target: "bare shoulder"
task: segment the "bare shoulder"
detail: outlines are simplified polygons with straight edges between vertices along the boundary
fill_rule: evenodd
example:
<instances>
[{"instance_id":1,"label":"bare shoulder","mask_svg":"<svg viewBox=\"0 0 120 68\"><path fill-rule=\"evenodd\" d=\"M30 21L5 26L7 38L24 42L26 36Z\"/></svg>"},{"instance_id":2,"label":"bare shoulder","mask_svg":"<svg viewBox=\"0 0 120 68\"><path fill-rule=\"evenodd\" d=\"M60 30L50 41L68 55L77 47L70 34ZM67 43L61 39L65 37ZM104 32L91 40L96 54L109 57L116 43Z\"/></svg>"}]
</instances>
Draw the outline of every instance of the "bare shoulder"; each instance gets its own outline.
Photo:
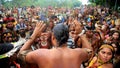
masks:
<instances>
[{"instance_id":1,"label":"bare shoulder","mask_svg":"<svg viewBox=\"0 0 120 68\"><path fill-rule=\"evenodd\" d=\"M49 50L47 49L37 49L37 50L29 52L26 56L26 61L31 63L35 63L36 59L37 58L45 54L47 54L45 53Z\"/></svg>"},{"instance_id":2,"label":"bare shoulder","mask_svg":"<svg viewBox=\"0 0 120 68\"><path fill-rule=\"evenodd\" d=\"M36 49L38 50L31 51L30 54L42 53L45 52L49 51L49 49Z\"/></svg>"},{"instance_id":3,"label":"bare shoulder","mask_svg":"<svg viewBox=\"0 0 120 68\"><path fill-rule=\"evenodd\" d=\"M80 58L82 61L86 61L88 59L88 55L89 55L87 51L85 50L87 49L81 48L76 48L75 51L79 54Z\"/></svg>"},{"instance_id":4,"label":"bare shoulder","mask_svg":"<svg viewBox=\"0 0 120 68\"><path fill-rule=\"evenodd\" d=\"M79 51L82 49L80 48L76 48L73 50Z\"/></svg>"},{"instance_id":5,"label":"bare shoulder","mask_svg":"<svg viewBox=\"0 0 120 68\"><path fill-rule=\"evenodd\" d=\"M38 49L32 52L38 53L38 52L42 53L43 52L47 52L51 50L49 49Z\"/></svg>"},{"instance_id":6,"label":"bare shoulder","mask_svg":"<svg viewBox=\"0 0 120 68\"><path fill-rule=\"evenodd\" d=\"M79 52L81 54L87 54L93 50L86 48L75 48L74 50Z\"/></svg>"},{"instance_id":7,"label":"bare shoulder","mask_svg":"<svg viewBox=\"0 0 120 68\"><path fill-rule=\"evenodd\" d=\"M106 68L113 68L113 64L111 63L107 63L109 64L105 64L101 67Z\"/></svg>"}]
</instances>

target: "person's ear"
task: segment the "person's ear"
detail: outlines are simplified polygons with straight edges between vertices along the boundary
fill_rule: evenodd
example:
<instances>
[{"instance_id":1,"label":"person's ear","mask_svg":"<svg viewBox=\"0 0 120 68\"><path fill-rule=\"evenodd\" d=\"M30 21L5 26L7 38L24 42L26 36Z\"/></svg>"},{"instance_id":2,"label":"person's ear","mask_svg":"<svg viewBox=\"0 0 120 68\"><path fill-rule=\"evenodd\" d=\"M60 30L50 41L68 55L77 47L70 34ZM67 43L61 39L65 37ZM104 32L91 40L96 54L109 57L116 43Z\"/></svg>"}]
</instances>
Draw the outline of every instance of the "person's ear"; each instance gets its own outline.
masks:
<instances>
[{"instance_id":1,"label":"person's ear","mask_svg":"<svg viewBox=\"0 0 120 68\"><path fill-rule=\"evenodd\" d=\"M51 41L53 46L56 47L57 47L57 41L54 35L55 34L51 34Z\"/></svg>"},{"instance_id":2,"label":"person's ear","mask_svg":"<svg viewBox=\"0 0 120 68\"><path fill-rule=\"evenodd\" d=\"M55 37L52 33L51 35L51 39L52 41L56 38Z\"/></svg>"}]
</instances>

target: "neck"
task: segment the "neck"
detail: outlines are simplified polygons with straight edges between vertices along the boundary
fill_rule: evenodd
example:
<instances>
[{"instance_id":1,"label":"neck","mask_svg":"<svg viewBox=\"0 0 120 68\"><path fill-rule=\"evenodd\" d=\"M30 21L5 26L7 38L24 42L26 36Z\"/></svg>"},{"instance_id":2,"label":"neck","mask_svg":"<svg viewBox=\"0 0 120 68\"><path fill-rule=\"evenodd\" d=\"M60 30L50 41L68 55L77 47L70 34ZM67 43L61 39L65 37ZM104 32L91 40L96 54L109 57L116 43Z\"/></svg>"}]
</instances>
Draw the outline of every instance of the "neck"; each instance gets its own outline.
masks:
<instances>
[{"instance_id":1,"label":"neck","mask_svg":"<svg viewBox=\"0 0 120 68\"><path fill-rule=\"evenodd\" d=\"M99 66L103 65L104 64L109 63L111 61L105 62L104 62L100 59L98 57L98 62L100 65Z\"/></svg>"},{"instance_id":2,"label":"neck","mask_svg":"<svg viewBox=\"0 0 120 68\"><path fill-rule=\"evenodd\" d=\"M60 46L55 46L57 47L66 48L67 46L66 42L65 44L63 44Z\"/></svg>"},{"instance_id":3,"label":"neck","mask_svg":"<svg viewBox=\"0 0 120 68\"><path fill-rule=\"evenodd\" d=\"M98 63L101 65L105 63L100 59L98 57Z\"/></svg>"},{"instance_id":4,"label":"neck","mask_svg":"<svg viewBox=\"0 0 120 68\"><path fill-rule=\"evenodd\" d=\"M63 47L63 48L68 46L66 45L68 44L62 44L61 47Z\"/></svg>"}]
</instances>

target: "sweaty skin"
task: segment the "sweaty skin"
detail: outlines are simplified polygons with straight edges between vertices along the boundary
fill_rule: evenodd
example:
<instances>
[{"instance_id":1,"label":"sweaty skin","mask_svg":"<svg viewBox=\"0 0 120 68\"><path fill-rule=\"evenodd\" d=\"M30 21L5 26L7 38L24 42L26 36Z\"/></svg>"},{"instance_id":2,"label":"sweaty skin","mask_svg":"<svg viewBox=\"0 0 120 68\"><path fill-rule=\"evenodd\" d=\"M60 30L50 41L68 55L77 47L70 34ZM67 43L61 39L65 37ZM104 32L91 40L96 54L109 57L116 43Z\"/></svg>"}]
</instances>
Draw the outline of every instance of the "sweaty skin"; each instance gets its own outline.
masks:
<instances>
[{"instance_id":1,"label":"sweaty skin","mask_svg":"<svg viewBox=\"0 0 120 68\"><path fill-rule=\"evenodd\" d=\"M30 52L25 55L25 60L23 61L27 61L25 62L35 64L40 68L80 68L80 66L82 62L87 60L91 54L89 54L91 50L91 46L89 44L87 40L83 35L81 38L81 39L84 44L83 47L85 48L80 48L72 49L67 47L67 42L66 44L62 44L62 45L60 48L59 46L51 49L38 49ZM37 36L41 34L44 29L45 25L44 23L37 23L34 31L32 35L31 34L31 39L30 39L24 44L22 48L21 48L19 53L21 53L26 50L30 49L31 44L32 44ZM53 45L56 45L57 43L57 41L55 37L54 36L53 34L51 38L52 41L51 41Z\"/></svg>"},{"instance_id":2,"label":"sweaty skin","mask_svg":"<svg viewBox=\"0 0 120 68\"><path fill-rule=\"evenodd\" d=\"M80 48L76 49L72 49L65 47L60 48L58 47L59 48L54 48L49 50L47 49L39 49L35 51L28 53L26 57L26 61L32 63L36 63L39 67L40 68L79 68L83 60L84 61L85 61L87 57L87 52L83 49L78 49Z\"/></svg>"}]
</instances>

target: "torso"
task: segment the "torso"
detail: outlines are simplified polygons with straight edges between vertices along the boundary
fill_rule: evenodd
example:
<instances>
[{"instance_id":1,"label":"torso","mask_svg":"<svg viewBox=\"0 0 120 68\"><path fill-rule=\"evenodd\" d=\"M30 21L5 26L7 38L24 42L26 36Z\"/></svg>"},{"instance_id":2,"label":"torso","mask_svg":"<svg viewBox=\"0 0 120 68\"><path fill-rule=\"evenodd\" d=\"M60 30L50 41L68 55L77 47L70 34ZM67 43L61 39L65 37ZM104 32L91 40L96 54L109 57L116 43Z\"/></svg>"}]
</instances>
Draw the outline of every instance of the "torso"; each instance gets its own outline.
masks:
<instances>
[{"instance_id":1,"label":"torso","mask_svg":"<svg viewBox=\"0 0 120 68\"><path fill-rule=\"evenodd\" d=\"M34 60L38 62L35 62L39 64L36 64L40 67L38 68L80 68L80 66L83 60L81 59L83 58L79 58L83 55L80 55L81 53L80 49L76 49L64 48L55 48L51 49L47 50L49 49L40 49L35 51L34 53L36 53L36 57L34 58L38 58Z\"/></svg>"}]
</instances>

